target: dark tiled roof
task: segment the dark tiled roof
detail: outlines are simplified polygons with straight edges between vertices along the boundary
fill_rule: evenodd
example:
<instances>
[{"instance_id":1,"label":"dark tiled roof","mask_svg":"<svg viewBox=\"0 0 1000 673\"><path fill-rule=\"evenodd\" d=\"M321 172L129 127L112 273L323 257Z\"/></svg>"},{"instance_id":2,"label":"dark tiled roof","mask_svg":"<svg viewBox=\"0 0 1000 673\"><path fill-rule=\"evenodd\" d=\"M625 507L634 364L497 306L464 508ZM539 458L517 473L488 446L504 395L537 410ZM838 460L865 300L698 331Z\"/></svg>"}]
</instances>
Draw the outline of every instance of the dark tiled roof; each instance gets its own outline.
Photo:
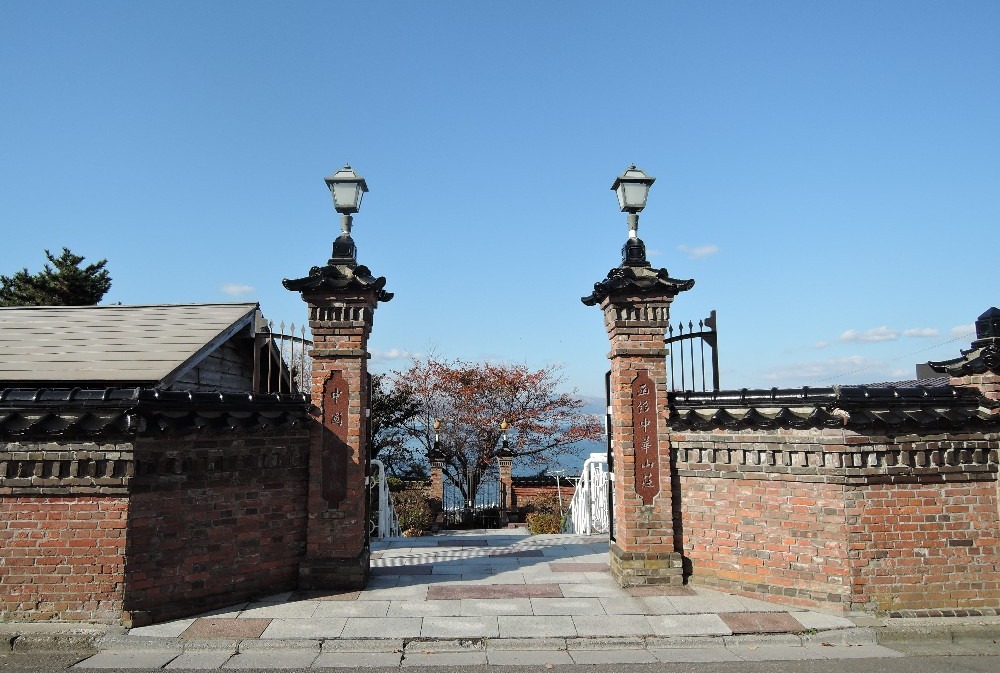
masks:
<instances>
[{"instance_id":1,"label":"dark tiled roof","mask_svg":"<svg viewBox=\"0 0 1000 673\"><path fill-rule=\"evenodd\" d=\"M306 396L270 394L233 394L175 391L134 388L78 389L0 389L0 439L83 438L117 436L148 436L162 434L185 434L201 430L222 431L241 429L251 431L294 426L307 418L308 402Z\"/></svg>"},{"instance_id":2,"label":"dark tiled roof","mask_svg":"<svg viewBox=\"0 0 1000 673\"><path fill-rule=\"evenodd\" d=\"M937 385L896 386L881 384L876 386L851 386L820 388L718 391L707 393L672 393L671 398L669 424L676 429L808 428L831 427L845 427L855 430L874 430L888 432L923 429L947 429L972 426L979 427L1000 425L1000 415L994 414L975 390Z\"/></svg>"},{"instance_id":3,"label":"dark tiled roof","mask_svg":"<svg viewBox=\"0 0 1000 673\"><path fill-rule=\"evenodd\" d=\"M592 294L581 299L584 304L590 306L598 304L611 294L630 293L641 295L655 293L663 293L674 297L680 292L691 289L694 285L695 280L679 280L670 277L666 268L654 269L638 266L620 266L610 270L606 278L602 281L595 284Z\"/></svg>"},{"instance_id":4,"label":"dark tiled roof","mask_svg":"<svg viewBox=\"0 0 1000 673\"><path fill-rule=\"evenodd\" d=\"M386 283L386 277L374 277L368 268L363 265L356 266L331 263L322 267L312 267L308 276L296 279L285 279L281 282L286 289L301 292L359 290L371 290L375 291L378 301L387 302L393 298L394 294L384 290Z\"/></svg>"}]
</instances>

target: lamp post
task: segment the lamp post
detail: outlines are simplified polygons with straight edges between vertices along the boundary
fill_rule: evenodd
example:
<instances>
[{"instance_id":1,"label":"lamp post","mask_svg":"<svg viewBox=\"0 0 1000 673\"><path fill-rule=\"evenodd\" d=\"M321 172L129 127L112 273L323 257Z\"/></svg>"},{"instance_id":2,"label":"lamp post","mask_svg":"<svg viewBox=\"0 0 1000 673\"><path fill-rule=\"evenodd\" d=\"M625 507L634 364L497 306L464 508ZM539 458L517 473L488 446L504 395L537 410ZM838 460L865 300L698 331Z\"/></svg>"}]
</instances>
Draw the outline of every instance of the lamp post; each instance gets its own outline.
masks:
<instances>
[{"instance_id":1,"label":"lamp post","mask_svg":"<svg viewBox=\"0 0 1000 673\"><path fill-rule=\"evenodd\" d=\"M629 238L622 249L623 265L630 266L651 266L646 258L644 243L639 239L637 234L639 214L646 206L649 189L655 180L633 164L628 167L621 176L617 177L611 187L616 193L621 211L628 213Z\"/></svg>"},{"instance_id":2,"label":"lamp post","mask_svg":"<svg viewBox=\"0 0 1000 673\"><path fill-rule=\"evenodd\" d=\"M498 464L501 492L500 512L502 519L506 520L507 512L515 507L512 484L512 465L515 454L510 448L507 431L508 425L505 420L501 423L502 436L500 448L494 453Z\"/></svg>"},{"instance_id":3,"label":"lamp post","mask_svg":"<svg viewBox=\"0 0 1000 673\"><path fill-rule=\"evenodd\" d=\"M331 264L343 264L356 265L356 247L351 236L351 232L353 221L353 214L359 212L360 206L364 193L368 191L367 182L348 165L324 179L331 192L336 212L341 213L341 221L342 231L339 237L334 241L332 255Z\"/></svg>"}]
</instances>

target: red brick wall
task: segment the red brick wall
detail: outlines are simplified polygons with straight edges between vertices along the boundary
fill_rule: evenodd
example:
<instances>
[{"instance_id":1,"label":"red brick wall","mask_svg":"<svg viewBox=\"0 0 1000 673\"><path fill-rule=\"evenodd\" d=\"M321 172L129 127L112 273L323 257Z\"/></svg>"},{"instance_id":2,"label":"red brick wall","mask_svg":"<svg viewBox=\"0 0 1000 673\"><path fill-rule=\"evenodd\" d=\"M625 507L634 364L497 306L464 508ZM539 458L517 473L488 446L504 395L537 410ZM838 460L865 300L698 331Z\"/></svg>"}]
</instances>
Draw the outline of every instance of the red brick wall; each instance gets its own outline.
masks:
<instances>
[{"instance_id":1,"label":"red brick wall","mask_svg":"<svg viewBox=\"0 0 1000 673\"><path fill-rule=\"evenodd\" d=\"M857 607L878 611L942 609L1000 608L1000 522L998 515L996 482L979 482L952 484L897 484L850 488L846 496L853 581L853 600Z\"/></svg>"},{"instance_id":2,"label":"red brick wall","mask_svg":"<svg viewBox=\"0 0 1000 673\"><path fill-rule=\"evenodd\" d=\"M673 433L672 441L678 457L684 546L691 581L702 582L780 602L855 610L886 611L1000 608L1000 493L997 481L997 434L867 436L839 429L755 430Z\"/></svg>"},{"instance_id":3,"label":"red brick wall","mask_svg":"<svg viewBox=\"0 0 1000 673\"><path fill-rule=\"evenodd\" d=\"M737 479L681 477L684 552L693 569L692 579L735 591L756 594L765 599L789 604L806 605L829 603L831 607L844 606L849 601L850 581L846 520L843 505L844 486L833 484Z\"/></svg>"},{"instance_id":4,"label":"red brick wall","mask_svg":"<svg viewBox=\"0 0 1000 673\"><path fill-rule=\"evenodd\" d=\"M297 587L298 566L305 552L308 432L303 430L278 436L263 433L221 438L210 435L191 439L141 440L136 446L136 474L132 481L125 608L134 625L188 615Z\"/></svg>"},{"instance_id":5,"label":"red brick wall","mask_svg":"<svg viewBox=\"0 0 1000 673\"><path fill-rule=\"evenodd\" d=\"M83 621L103 623L119 623L123 592L125 534L128 503L126 498L93 496L48 497L1 495L0 500L0 620L30 621L35 620Z\"/></svg>"},{"instance_id":6,"label":"red brick wall","mask_svg":"<svg viewBox=\"0 0 1000 673\"><path fill-rule=\"evenodd\" d=\"M542 499L557 499L557 489L555 484L549 485L519 485L515 478L512 486L518 508L524 508ZM560 489L562 498L563 508L568 511L574 492L574 485L565 480L561 480Z\"/></svg>"}]
</instances>

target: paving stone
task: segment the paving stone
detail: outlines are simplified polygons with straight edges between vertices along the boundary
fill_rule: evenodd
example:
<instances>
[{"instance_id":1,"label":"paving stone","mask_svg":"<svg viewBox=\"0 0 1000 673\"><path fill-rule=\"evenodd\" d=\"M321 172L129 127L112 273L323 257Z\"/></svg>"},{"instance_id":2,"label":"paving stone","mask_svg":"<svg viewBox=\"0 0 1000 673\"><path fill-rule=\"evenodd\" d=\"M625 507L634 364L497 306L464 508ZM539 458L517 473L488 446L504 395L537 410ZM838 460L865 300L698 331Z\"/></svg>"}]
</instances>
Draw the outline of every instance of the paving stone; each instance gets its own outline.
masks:
<instances>
[{"instance_id":1,"label":"paving stone","mask_svg":"<svg viewBox=\"0 0 1000 673\"><path fill-rule=\"evenodd\" d=\"M736 597L715 595L710 597L697 595L693 596L679 596L669 597L670 602L679 614L726 613L747 612L747 608Z\"/></svg>"},{"instance_id":2,"label":"paving stone","mask_svg":"<svg viewBox=\"0 0 1000 673\"><path fill-rule=\"evenodd\" d=\"M461 608L460 615L471 616L525 615L533 615L532 601L537 599L519 598L511 598L509 599L463 599L459 601Z\"/></svg>"},{"instance_id":3,"label":"paving stone","mask_svg":"<svg viewBox=\"0 0 1000 673\"><path fill-rule=\"evenodd\" d=\"M464 667L487 664L487 656L485 651L451 652L432 652L426 653L418 651L413 652L408 648L402 662L402 667L438 666L457 666Z\"/></svg>"},{"instance_id":4,"label":"paving stone","mask_svg":"<svg viewBox=\"0 0 1000 673\"><path fill-rule=\"evenodd\" d=\"M392 601L389 605L386 617L427 617L431 616L444 617L456 617L462 615L462 601L454 600L402 601Z\"/></svg>"},{"instance_id":5,"label":"paving stone","mask_svg":"<svg viewBox=\"0 0 1000 673\"><path fill-rule=\"evenodd\" d=\"M351 652L360 653L364 652L401 653L404 648L404 639L377 639L338 638L334 640L324 640L321 644L322 653L343 652Z\"/></svg>"},{"instance_id":6,"label":"paving stone","mask_svg":"<svg viewBox=\"0 0 1000 673\"><path fill-rule=\"evenodd\" d=\"M392 618L388 617L376 618L357 617L348 619L341 636L347 638L411 638L420 636L421 618Z\"/></svg>"},{"instance_id":7,"label":"paving stone","mask_svg":"<svg viewBox=\"0 0 1000 673\"><path fill-rule=\"evenodd\" d=\"M427 617L423 619L420 635L425 638L471 638L490 637L494 638L499 636L498 618L486 616L468 616L459 618L437 617Z\"/></svg>"},{"instance_id":8,"label":"paving stone","mask_svg":"<svg viewBox=\"0 0 1000 673\"><path fill-rule=\"evenodd\" d=\"M165 669L216 669L221 667L234 655L230 652L214 650L204 650L202 651L186 651L166 665Z\"/></svg>"},{"instance_id":9,"label":"paving stone","mask_svg":"<svg viewBox=\"0 0 1000 673\"><path fill-rule=\"evenodd\" d=\"M805 630L802 624L786 612L742 612L738 613L720 613L719 618L732 630L733 634L786 633L796 633Z\"/></svg>"},{"instance_id":10,"label":"paving stone","mask_svg":"<svg viewBox=\"0 0 1000 673\"><path fill-rule=\"evenodd\" d=\"M643 601L631 598L619 598L601 597L596 600L599 600L605 613L610 615L631 614L661 614L651 610ZM674 611L671 605L670 610Z\"/></svg>"},{"instance_id":11,"label":"paving stone","mask_svg":"<svg viewBox=\"0 0 1000 673\"><path fill-rule=\"evenodd\" d=\"M307 618L312 616L320 603L311 601L299 601L276 604L264 604L256 603L252 604L240 614L239 619L254 618Z\"/></svg>"},{"instance_id":12,"label":"paving stone","mask_svg":"<svg viewBox=\"0 0 1000 673\"><path fill-rule=\"evenodd\" d=\"M765 646L752 646L730 647L728 649L745 661L780 661L825 659L824 655L819 652L817 648L809 648L798 646L769 645Z\"/></svg>"},{"instance_id":13,"label":"paving stone","mask_svg":"<svg viewBox=\"0 0 1000 673\"><path fill-rule=\"evenodd\" d=\"M814 612L796 612L793 617L806 629L814 629L818 630L852 628L855 626L851 620L843 617Z\"/></svg>"},{"instance_id":14,"label":"paving stone","mask_svg":"<svg viewBox=\"0 0 1000 673\"><path fill-rule=\"evenodd\" d=\"M692 648L652 648L648 650L658 661L666 663L701 663L735 661L741 661L737 655L723 647L696 647Z\"/></svg>"},{"instance_id":15,"label":"paving stone","mask_svg":"<svg viewBox=\"0 0 1000 673\"><path fill-rule=\"evenodd\" d=\"M258 638L272 621L270 618L258 619L251 618L243 619L221 618L198 618L178 637L185 639L229 639Z\"/></svg>"},{"instance_id":16,"label":"paving stone","mask_svg":"<svg viewBox=\"0 0 1000 673\"><path fill-rule=\"evenodd\" d=\"M144 636L153 637L176 638L188 628L195 620L194 618L161 623L143 627L132 628L128 632L129 636Z\"/></svg>"},{"instance_id":17,"label":"paving stone","mask_svg":"<svg viewBox=\"0 0 1000 673\"><path fill-rule=\"evenodd\" d=\"M311 651L282 650L278 651L241 653L232 657L223 665L222 669L276 669L305 668L310 666L314 660L318 658L319 653Z\"/></svg>"},{"instance_id":18,"label":"paving stone","mask_svg":"<svg viewBox=\"0 0 1000 673\"><path fill-rule=\"evenodd\" d=\"M269 602L285 602L289 601L294 591L288 591L269 595L259 599L255 602L260 602L264 603Z\"/></svg>"},{"instance_id":19,"label":"paving stone","mask_svg":"<svg viewBox=\"0 0 1000 673\"><path fill-rule=\"evenodd\" d=\"M527 549L521 550L496 550L491 552L489 556L497 558L532 558L545 557L543 550Z\"/></svg>"},{"instance_id":20,"label":"paving stone","mask_svg":"<svg viewBox=\"0 0 1000 673\"><path fill-rule=\"evenodd\" d=\"M385 565L383 566L374 566L369 569L372 576L393 575L431 575L433 568L431 565Z\"/></svg>"},{"instance_id":21,"label":"paving stone","mask_svg":"<svg viewBox=\"0 0 1000 673\"><path fill-rule=\"evenodd\" d=\"M578 634L571 616L498 616L499 638L574 637Z\"/></svg>"},{"instance_id":22,"label":"paving stone","mask_svg":"<svg viewBox=\"0 0 1000 673\"><path fill-rule=\"evenodd\" d=\"M402 657L402 651L394 653L380 652L323 652L312 663L312 668L338 668L399 667Z\"/></svg>"},{"instance_id":23,"label":"paving stone","mask_svg":"<svg viewBox=\"0 0 1000 673\"><path fill-rule=\"evenodd\" d=\"M620 587L609 585L581 584L560 584L561 591L562 595L568 598L573 597L592 597L596 598L609 597L621 597L626 595Z\"/></svg>"},{"instance_id":24,"label":"paving stone","mask_svg":"<svg viewBox=\"0 0 1000 673\"><path fill-rule=\"evenodd\" d=\"M692 636L731 635L731 629L715 614L690 614L688 615L666 616L647 616L654 633L658 636Z\"/></svg>"},{"instance_id":25,"label":"paving stone","mask_svg":"<svg viewBox=\"0 0 1000 673\"><path fill-rule=\"evenodd\" d=\"M137 651L113 651L101 652L74 665L74 668L99 669L132 668L161 668L177 657L180 653L173 651L135 650Z\"/></svg>"},{"instance_id":26,"label":"paving stone","mask_svg":"<svg viewBox=\"0 0 1000 673\"><path fill-rule=\"evenodd\" d=\"M296 638L315 639L336 638L340 636L347 621L347 617L329 617L323 618L315 617L307 619L274 619L261 635L261 639L292 639Z\"/></svg>"},{"instance_id":27,"label":"paving stone","mask_svg":"<svg viewBox=\"0 0 1000 673\"><path fill-rule=\"evenodd\" d=\"M541 584L519 585L473 585L451 586L432 586L427 589L427 600L448 600L472 598L503 598L562 597L562 592L559 584Z\"/></svg>"},{"instance_id":28,"label":"paving stone","mask_svg":"<svg viewBox=\"0 0 1000 673\"><path fill-rule=\"evenodd\" d=\"M556 637L549 638L543 637L530 638L532 639L514 638L499 638L489 640L486 644L487 651L537 651L539 650L546 651L567 650L567 639Z\"/></svg>"},{"instance_id":29,"label":"paving stone","mask_svg":"<svg viewBox=\"0 0 1000 673\"><path fill-rule=\"evenodd\" d=\"M322 590L318 591L299 591L293 592L288 601L302 601L306 600L313 601L350 601L357 600L361 592L359 591L341 591L335 590L331 591Z\"/></svg>"},{"instance_id":30,"label":"paving stone","mask_svg":"<svg viewBox=\"0 0 1000 673\"><path fill-rule=\"evenodd\" d=\"M326 602L317 604L316 609L311 618L315 619L338 617L386 617L391 601L353 601L351 602Z\"/></svg>"},{"instance_id":31,"label":"paving stone","mask_svg":"<svg viewBox=\"0 0 1000 673\"><path fill-rule=\"evenodd\" d=\"M656 657L644 649L633 649L619 648L600 650L594 649L576 650L570 649L568 652L574 663L579 664L599 665L620 664L633 664L654 663L658 662Z\"/></svg>"},{"instance_id":32,"label":"paving stone","mask_svg":"<svg viewBox=\"0 0 1000 673\"><path fill-rule=\"evenodd\" d=\"M530 598L531 610L534 615L605 615L604 607L599 598Z\"/></svg>"},{"instance_id":33,"label":"paving stone","mask_svg":"<svg viewBox=\"0 0 1000 673\"><path fill-rule=\"evenodd\" d=\"M565 562L550 562L548 565L552 572L575 572L579 573L594 572L610 572L610 565L607 563Z\"/></svg>"},{"instance_id":34,"label":"paving stone","mask_svg":"<svg viewBox=\"0 0 1000 673\"><path fill-rule=\"evenodd\" d=\"M536 666L541 667L574 664L573 660L566 651L556 650L495 650L487 648L487 661L490 666Z\"/></svg>"},{"instance_id":35,"label":"paving stone","mask_svg":"<svg viewBox=\"0 0 1000 673\"><path fill-rule=\"evenodd\" d=\"M696 594L694 590L687 587L663 586L657 585L647 585L649 586L630 587L624 590L632 597L667 596L695 596Z\"/></svg>"},{"instance_id":36,"label":"paving stone","mask_svg":"<svg viewBox=\"0 0 1000 673\"><path fill-rule=\"evenodd\" d=\"M640 615L617 615L613 618L602 616L581 615L576 614L572 618L580 637L595 636L639 636L650 635L654 633L652 626L646 616Z\"/></svg>"},{"instance_id":37,"label":"paving stone","mask_svg":"<svg viewBox=\"0 0 1000 673\"><path fill-rule=\"evenodd\" d=\"M438 547L484 547L489 545L489 541L485 539L463 539L451 538L446 540L440 540L436 543Z\"/></svg>"}]
</instances>

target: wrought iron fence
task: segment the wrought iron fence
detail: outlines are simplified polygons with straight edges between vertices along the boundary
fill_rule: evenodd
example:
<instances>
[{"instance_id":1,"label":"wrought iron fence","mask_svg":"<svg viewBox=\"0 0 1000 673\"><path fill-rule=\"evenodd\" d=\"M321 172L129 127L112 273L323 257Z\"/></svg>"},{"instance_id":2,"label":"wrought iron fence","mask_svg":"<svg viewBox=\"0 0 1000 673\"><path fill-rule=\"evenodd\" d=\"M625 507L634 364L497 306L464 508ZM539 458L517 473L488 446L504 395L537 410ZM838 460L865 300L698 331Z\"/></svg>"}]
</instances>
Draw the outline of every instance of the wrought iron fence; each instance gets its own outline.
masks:
<instances>
[{"instance_id":1,"label":"wrought iron fence","mask_svg":"<svg viewBox=\"0 0 1000 673\"><path fill-rule=\"evenodd\" d=\"M707 391L708 379L706 372L706 361L705 346L709 345L710 353L709 362L711 369L711 390L720 390L718 348L717 315L714 309L707 318L698 321L697 325L692 321L688 321L686 326L684 321L678 321L676 331L673 325L668 325L667 335L665 345L678 344L677 349L671 348L669 355L670 381L671 390L697 390L699 373L702 391ZM700 341L697 356L695 346L696 340ZM675 360L675 349L678 353L679 368ZM679 379L680 388L676 387Z\"/></svg>"},{"instance_id":2,"label":"wrought iron fence","mask_svg":"<svg viewBox=\"0 0 1000 673\"><path fill-rule=\"evenodd\" d=\"M307 388L311 380L312 360L308 353L313 342L306 338L306 327L303 323L299 329L293 322L288 329L289 333L285 333L286 327L283 321L276 328L273 321L268 321L258 327L254 352L254 391L266 393L298 393L303 387Z\"/></svg>"},{"instance_id":3,"label":"wrought iron fence","mask_svg":"<svg viewBox=\"0 0 1000 673\"><path fill-rule=\"evenodd\" d=\"M444 476L442 506L445 526L449 528L499 528L501 524L501 515L503 506L499 470L495 463L482 468L468 468L463 474L454 475L446 470Z\"/></svg>"}]
</instances>

